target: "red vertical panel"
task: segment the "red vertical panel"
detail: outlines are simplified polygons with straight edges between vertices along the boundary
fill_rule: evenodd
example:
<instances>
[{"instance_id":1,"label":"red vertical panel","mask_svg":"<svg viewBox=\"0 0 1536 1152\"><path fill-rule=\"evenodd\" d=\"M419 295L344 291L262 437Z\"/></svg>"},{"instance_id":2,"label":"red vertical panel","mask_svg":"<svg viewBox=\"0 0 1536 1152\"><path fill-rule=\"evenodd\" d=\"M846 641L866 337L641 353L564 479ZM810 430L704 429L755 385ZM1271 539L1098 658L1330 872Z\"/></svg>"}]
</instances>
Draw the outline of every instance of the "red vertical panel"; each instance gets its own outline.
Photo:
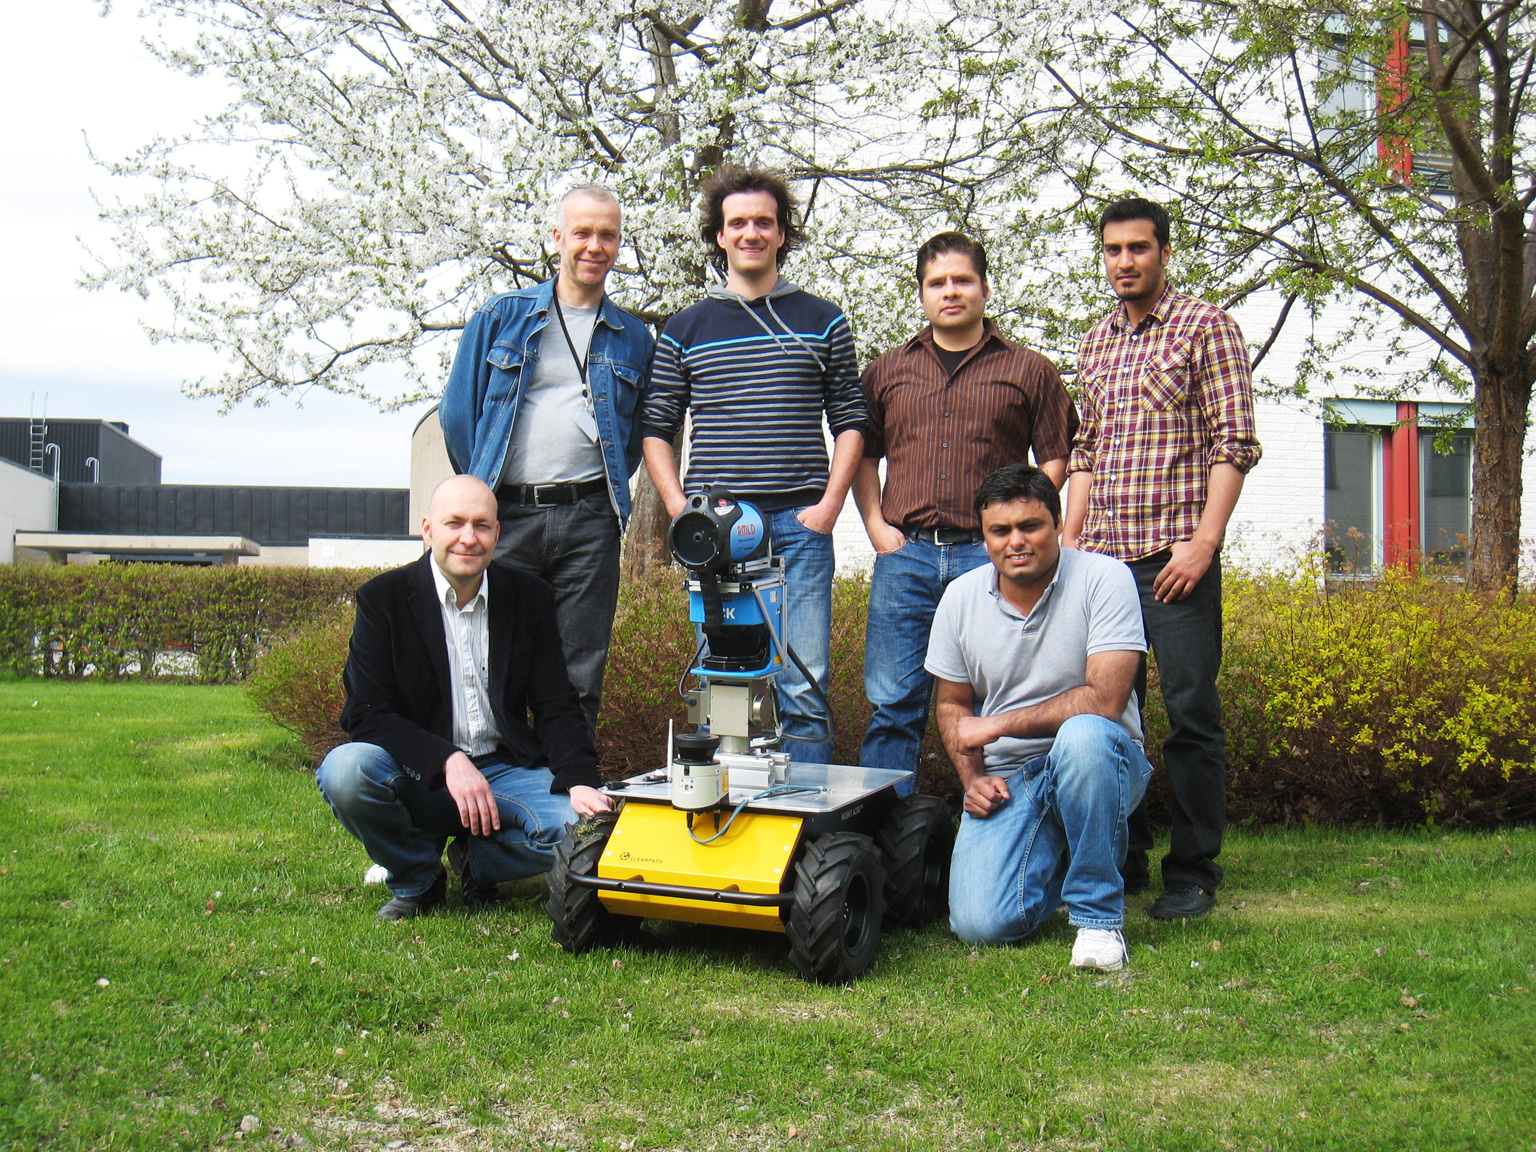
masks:
<instances>
[{"instance_id":1,"label":"red vertical panel","mask_svg":"<svg viewBox=\"0 0 1536 1152\"><path fill-rule=\"evenodd\" d=\"M1384 558L1386 564L1413 567L1416 563L1421 536L1420 523L1418 431L1417 426L1417 403L1400 401L1397 406L1398 424L1383 433L1383 480Z\"/></svg>"},{"instance_id":2,"label":"red vertical panel","mask_svg":"<svg viewBox=\"0 0 1536 1152\"><path fill-rule=\"evenodd\" d=\"M1407 23L1400 23L1394 31L1392 43L1380 74L1378 90L1378 120L1384 127L1410 95L1410 47ZM1408 141L1400 136L1383 135L1378 138L1378 157L1403 180L1407 180L1413 169L1412 150Z\"/></svg>"}]
</instances>

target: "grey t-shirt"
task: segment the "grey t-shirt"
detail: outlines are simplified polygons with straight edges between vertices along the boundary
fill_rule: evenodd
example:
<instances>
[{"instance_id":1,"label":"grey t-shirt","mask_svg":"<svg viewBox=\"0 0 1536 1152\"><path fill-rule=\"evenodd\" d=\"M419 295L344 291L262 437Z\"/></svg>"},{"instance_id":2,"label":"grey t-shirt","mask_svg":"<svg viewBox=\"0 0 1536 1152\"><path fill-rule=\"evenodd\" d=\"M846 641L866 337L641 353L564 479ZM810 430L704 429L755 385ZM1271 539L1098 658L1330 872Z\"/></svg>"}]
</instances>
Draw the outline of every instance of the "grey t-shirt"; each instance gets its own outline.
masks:
<instances>
[{"instance_id":1,"label":"grey t-shirt","mask_svg":"<svg viewBox=\"0 0 1536 1152\"><path fill-rule=\"evenodd\" d=\"M999 594L997 569L989 563L956 578L945 591L934 616L925 666L930 673L945 680L970 684L980 703L978 715L988 716L1041 703L1086 682L1086 662L1090 654L1108 651L1145 651L1144 627L1135 579L1126 564L1106 555L1063 549L1056 573L1032 611L1025 618ZM1006 774L1050 750L1053 738L1006 738L986 746L983 763L990 774ZM1135 740L1142 737L1134 692L1118 722Z\"/></svg>"},{"instance_id":2,"label":"grey t-shirt","mask_svg":"<svg viewBox=\"0 0 1536 1152\"><path fill-rule=\"evenodd\" d=\"M552 306L549 319L540 336L540 352L514 421L501 479L503 484L536 484L583 481L603 477L603 461L593 409L570 346ZM586 357L601 305L587 309L560 305L575 353Z\"/></svg>"}]
</instances>

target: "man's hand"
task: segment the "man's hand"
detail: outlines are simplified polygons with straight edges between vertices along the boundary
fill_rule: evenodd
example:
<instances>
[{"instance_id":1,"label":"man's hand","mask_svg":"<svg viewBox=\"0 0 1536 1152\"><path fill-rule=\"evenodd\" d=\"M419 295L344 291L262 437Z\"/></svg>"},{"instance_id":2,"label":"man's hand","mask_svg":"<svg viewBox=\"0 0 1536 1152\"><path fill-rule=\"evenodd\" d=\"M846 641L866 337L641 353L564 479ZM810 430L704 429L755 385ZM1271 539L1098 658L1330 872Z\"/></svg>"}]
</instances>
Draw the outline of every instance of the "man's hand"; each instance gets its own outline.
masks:
<instances>
[{"instance_id":1,"label":"man's hand","mask_svg":"<svg viewBox=\"0 0 1536 1152\"><path fill-rule=\"evenodd\" d=\"M1170 560L1154 580L1153 587L1154 596L1159 602L1168 603L1186 598L1206 573L1224 536L1227 524L1243 487L1244 475L1234 464L1221 462L1211 466L1209 477L1209 492L1196 530L1190 540L1173 545Z\"/></svg>"},{"instance_id":2,"label":"man's hand","mask_svg":"<svg viewBox=\"0 0 1536 1152\"><path fill-rule=\"evenodd\" d=\"M955 719L954 740L964 754L980 755L987 745L996 741L1003 734L998 731L995 717L960 716Z\"/></svg>"},{"instance_id":3,"label":"man's hand","mask_svg":"<svg viewBox=\"0 0 1536 1152\"><path fill-rule=\"evenodd\" d=\"M1010 794L1005 780L996 776L984 775L973 780L966 790L964 801L964 811L976 818L986 818L1009 801Z\"/></svg>"},{"instance_id":4,"label":"man's hand","mask_svg":"<svg viewBox=\"0 0 1536 1152\"><path fill-rule=\"evenodd\" d=\"M1177 543L1172 546L1170 559L1154 580L1153 587L1154 597L1160 602L1168 603L1186 598L1193 590L1210 566L1214 553L1214 547L1194 539Z\"/></svg>"},{"instance_id":5,"label":"man's hand","mask_svg":"<svg viewBox=\"0 0 1536 1152\"><path fill-rule=\"evenodd\" d=\"M796 515L799 522L812 531L822 534L830 534L841 511L841 504L830 508L824 500L804 509Z\"/></svg>"},{"instance_id":6,"label":"man's hand","mask_svg":"<svg viewBox=\"0 0 1536 1152\"><path fill-rule=\"evenodd\" d=\"M867 531L877 555L889 555L901 549L907 542L906 534L900 529L882 520L877 524L866 524Z\"/></svg>"},{"instance_id":7,"label":"man's hand","mask_svg":"<svg viewBox=\"0 0 1536 1152\"><path fill-rule=\"evenodd\" d=\"M457 805L461 823L475 836L487 835L501 828L498 806L487 780L466 754L457 750L445 763L445 781L447 789Z\"/></svg>"},{"instance_id":8,"label":"man's hand","mask_svg":"<svg viewBox=\"0 0 1536 1152\"><path fill-rule=\"evenodd\" d=\"M569 790L569 800L578 817L585 819L595 815L600 812L610 811L613 806L612 798L597 789L582 785L574 785Z\"/></svg>"}]
</instances>

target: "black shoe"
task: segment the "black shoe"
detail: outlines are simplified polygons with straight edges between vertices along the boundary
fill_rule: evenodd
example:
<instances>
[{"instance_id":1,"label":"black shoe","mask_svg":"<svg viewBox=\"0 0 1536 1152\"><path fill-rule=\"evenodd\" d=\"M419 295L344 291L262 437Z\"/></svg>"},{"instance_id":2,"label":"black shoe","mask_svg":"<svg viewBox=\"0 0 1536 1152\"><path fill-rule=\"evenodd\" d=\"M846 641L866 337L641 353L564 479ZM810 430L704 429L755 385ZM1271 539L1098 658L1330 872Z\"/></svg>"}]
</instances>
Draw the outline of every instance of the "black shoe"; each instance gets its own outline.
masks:
<instances>
[{"instance_id":1,"label":"black shoe","mask_svg":"<svg viewBox=\"0 0 1536 1152\"><path fill-rule=\"evenodd\" d=\"M447 853L449 864L460 878L462 898L467 909L477 909L494 906L503 903L498 886L494 884L484 884L476 881L469 869L469 846L467 838L460 836L449 845Z\"/></svg>"},{"instance_id":2,"label":"black shoe","mask_svg":"<svg viewBox=\"0 0 1536 1152\"><path fill-rule=\"evenodd\" d=\"M1165 920L1184 920L1200 918L1208 914L1216 905L1214 893L1193 884L1185 883L1169 886L1152 904L1149 913L1153 918Z\"/></svg>"},{"instance_id":3,"label":"black shoe","mask_svg":"<svg viewBox=\"0 0 1536 1152\"><path fill-rule=\"evenodd\" d=\"M412 918L427 913L446 901L446 874L440 872L430 887L422 893L411 896L394 896L376 914L377 919L383 921L394 921Z\"/></svg>"}]
</instances>

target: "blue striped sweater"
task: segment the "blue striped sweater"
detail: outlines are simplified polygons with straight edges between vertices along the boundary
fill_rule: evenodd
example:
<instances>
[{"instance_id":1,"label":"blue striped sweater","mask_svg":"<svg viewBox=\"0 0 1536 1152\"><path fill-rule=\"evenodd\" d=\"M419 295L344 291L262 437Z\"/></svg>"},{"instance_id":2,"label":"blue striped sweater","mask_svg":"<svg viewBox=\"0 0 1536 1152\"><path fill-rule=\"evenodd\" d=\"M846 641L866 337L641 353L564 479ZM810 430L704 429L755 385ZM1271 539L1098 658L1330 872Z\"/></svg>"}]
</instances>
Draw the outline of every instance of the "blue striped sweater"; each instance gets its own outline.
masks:
<instances>
[{"instance_id":1,"label":"blue striped sweater","mask_svg":"<svg viewBox=\"0 0 1536 1152\"><path fill-rule=\"evenodd\" d=\"M671 441L691 411L692 423L684 488L690 493L718 483L767 511L812 504L822 497L828 478L828 460L822 428L823 411L834 437L847 430L866 430L867 413L861 393L855 347L848 319L837 307L782 280L768 296L750 301L720 288L670 319L657 343L643 413L644 433Z\"/></svg>"}]
</instances>

